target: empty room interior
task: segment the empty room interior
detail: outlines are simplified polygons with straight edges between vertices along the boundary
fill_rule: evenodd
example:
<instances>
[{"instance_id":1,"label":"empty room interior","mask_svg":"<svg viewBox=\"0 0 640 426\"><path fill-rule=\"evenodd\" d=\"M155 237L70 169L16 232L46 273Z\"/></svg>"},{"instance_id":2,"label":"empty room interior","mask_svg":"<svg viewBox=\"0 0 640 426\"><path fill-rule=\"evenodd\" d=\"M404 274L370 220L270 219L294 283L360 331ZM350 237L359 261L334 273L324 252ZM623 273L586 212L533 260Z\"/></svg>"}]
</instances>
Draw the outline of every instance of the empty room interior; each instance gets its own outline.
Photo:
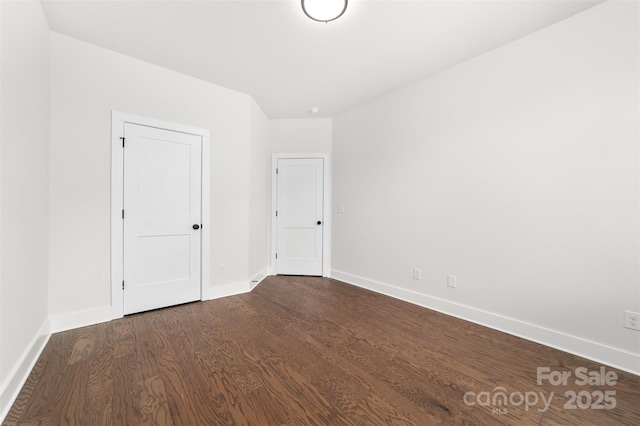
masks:
<instances>
[{"instance_id":1,"label":"empty room interior","mask_svg":"<svg viewBox=\"0 0 640 426\"><path fill-rule=\"evenodd\" d=\"M640 2L633 0L411 0L331 0L335 10L319 10L315 0L207 1L2 1L0 7L0 421L4 424L362 425L389 424L640 424Z\"/></svg>"}]
</instances>

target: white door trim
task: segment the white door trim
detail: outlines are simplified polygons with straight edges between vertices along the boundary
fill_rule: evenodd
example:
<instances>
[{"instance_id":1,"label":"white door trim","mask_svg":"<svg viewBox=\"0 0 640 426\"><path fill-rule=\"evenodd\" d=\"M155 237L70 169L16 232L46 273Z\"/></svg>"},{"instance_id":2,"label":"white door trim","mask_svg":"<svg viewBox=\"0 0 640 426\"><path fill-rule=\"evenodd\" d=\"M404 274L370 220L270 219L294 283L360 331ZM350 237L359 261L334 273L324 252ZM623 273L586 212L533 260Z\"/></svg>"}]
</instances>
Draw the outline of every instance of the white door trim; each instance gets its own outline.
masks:
<instances>
[{"instance_id":1,"label":"white door trim","mask_svg":"<svg viewBox=\"0 0 640 426\"><path fill-rule=\"evenodd\" d=\"M323 256L322 277L330 277L330 255L331 217L330 194L331 190L330 181L330 154L326 153L273 153L272 158L271 204L271 233L270 272L271 276L277 274L277 264L275 256L277 249L277 223L276 218L277 196L277 176L276 172L278 159L323 159L323 245Z\"/></svg>"},{"instance_id":2,"label":"white door trim","mask_svg":"<svg viewBox=\"0 0 640 426\"><path fill-rule=\"evenodd\" d=\"M111 295L112 319L122 318L124 314L123 292L122 288L123 266L123 223L122 218L124 187L123 177L124 173L122 139L125 123L128 123L169 130L196 135L202 137L202 215L201 256L201 299L207 298L210 279L210 133L209 130L128 114L112 110L111 159Z\"/></svg>"}]
</instances>

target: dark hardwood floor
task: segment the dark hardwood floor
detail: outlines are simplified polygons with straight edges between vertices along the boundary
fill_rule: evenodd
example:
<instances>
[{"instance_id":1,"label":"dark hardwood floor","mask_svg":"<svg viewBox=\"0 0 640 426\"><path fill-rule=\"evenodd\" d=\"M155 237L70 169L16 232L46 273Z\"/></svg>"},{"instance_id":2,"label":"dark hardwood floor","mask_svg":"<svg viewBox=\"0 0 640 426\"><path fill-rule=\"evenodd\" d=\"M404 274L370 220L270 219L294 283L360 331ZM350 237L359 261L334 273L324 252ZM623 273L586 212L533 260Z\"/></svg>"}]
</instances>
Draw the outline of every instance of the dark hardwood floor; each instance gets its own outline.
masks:
<instances>
[{"instance_id":1,"label":"dark hardwood floor","mask_svg":"<svg viewBox=\"0 0 640 426\"><path fill-rule=\"evenodd\" d=\"M640 377L626 373L556 350L329 279L296 277L270 277L249 294L138 314L114 321L53 335L3 424L10 425L157 425L428 425L497 424L602 425L617 424L640 425ZM537 384L537 367L549 367L550 376L571 372L566 385ZM609 384L580 385L581 369L609 372ZM611 383L613 371L618 376L615 384Z\"/></svg>"}]
</instances>

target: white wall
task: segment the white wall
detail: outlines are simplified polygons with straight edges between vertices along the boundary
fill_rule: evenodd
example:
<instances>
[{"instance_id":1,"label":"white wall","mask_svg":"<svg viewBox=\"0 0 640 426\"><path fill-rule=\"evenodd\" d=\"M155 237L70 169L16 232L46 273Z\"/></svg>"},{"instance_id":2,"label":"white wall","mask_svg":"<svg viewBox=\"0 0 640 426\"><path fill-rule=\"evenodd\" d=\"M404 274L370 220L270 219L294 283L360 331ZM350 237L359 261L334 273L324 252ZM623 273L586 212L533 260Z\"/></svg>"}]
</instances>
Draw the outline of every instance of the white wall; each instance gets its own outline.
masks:
<instances>
[{"instance_id":1,"label":"white wall","mask_svg":"<svg viewBox=\"0 0 640 426\"><path fill-rule=\"evenodd\" d=\"M110 304L110 228L109 224L110 176L110 132L111 110L209 129L211 133L211 273L212 287L235 285L248 285L249 233L249 177L252 100L249 96L159 67L55 33L51 33L51 163L50 312L53 317L97 309L104 313ZM226 264L226 273L220 274L218 268L219 263Z\"/></svg>"},{"instance_id":2,"label":"white wall","mask_svg":"<svg viewBox=\"0 0 640 426\"><path fill-rule=\"evenodd\" d=\"M257 104L252 99L251 106L251 130L250 153L250 164L249 225L249 276L252 281L259 281L267 275L269 258L269 240L270 179L270 156L268 138L269 120ZM258 283L253 282L252 287Z\"/></svg>"},{"instance_id":3,"label":"white wall","mask_svg":"<svg viewBox=\"0 0 640 426\"><path fill-rule=\"evenodd\" d=\"M0 296L0 416L1 420L48 336L47 278L48 262L48 180L49 165L49 31L39 2L1 2L1 11L1 110L0 213Z\"/></svg>"},{"instance_id":4,"label":"white wall","mask_svg":"<svg viewBox=\"0 0 640 426\"><path fill-rule=\"evenodd\" d=\"M639 264L639 122L638 5L634 2L607 2L545 29L334 118L334 206L345 204L345 214L334 214L332 275L362 285L640 373L640 333L623 328L623 310L640 311ZM447 274L457 275L457 289L447 288ZM422 268L422 280L412 280L413 267Z\"/></svg>"},{"instance_id":5,"label":"white wall","mask_svg":"<svg viewBox=\"0 0 640 426\"><path fill-rule=\"evenodd\" d=\"M268 138L269 147L271 153L297 153L302 152L331 153L332 149L332 118L310 118L308 119L273 119L269 121Z\"/></svg>"}]
</instances>

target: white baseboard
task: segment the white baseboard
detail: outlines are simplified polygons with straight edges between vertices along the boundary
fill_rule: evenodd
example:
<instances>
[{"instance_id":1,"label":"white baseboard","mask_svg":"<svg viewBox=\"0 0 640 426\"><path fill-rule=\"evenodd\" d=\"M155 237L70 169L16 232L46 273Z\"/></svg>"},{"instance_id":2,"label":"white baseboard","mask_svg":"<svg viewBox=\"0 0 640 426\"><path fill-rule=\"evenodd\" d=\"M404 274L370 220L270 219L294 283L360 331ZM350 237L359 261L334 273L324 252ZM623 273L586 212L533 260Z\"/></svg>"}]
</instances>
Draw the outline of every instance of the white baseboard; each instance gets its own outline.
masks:
<instances>
[{"instance_id":1,"label":"white baseboard","mask_svg":"<svg viewBox=\"0 0 640 426\"><path fill-rule=\"evenodd\" d=\"M247 281L242 281L218 286L211 286L209 290L208 300L216 299L231 296L250 292L251 290L250 283Z\"/></svg>"},{"instance_id":2,"label":"white baseboard","mask_svg":"<svg viewBox=\"0 0 640 426\"><path fill-rule=\"evenodd\" d=\"M268 276L269 276L268 269L267 267L250 279L250 291L251 291L263 280Z\"/></svg>"},{"instance_id":3,"label":"white baseboard","mask_svg":"<svg viewBox=\"0 0 640 426\"><path fill-rule=\"evenodd\" d=\"M104 307L91 309L53 316L51 318L51 327L52 333L59 332L82 327L96 324L112 320L112 306L106 306Z\"/></svg>"},{"instance_id":4,"label":"white baseboard","mask_svg":"<svg viewBox=\"0 0 640 426\"><path fill-rule=\"evenodd\" d=\"M49 319L47 319L33 338L18 362L0 388L0 424L5 418L41 354L51 335L51 324Z\"/></svg>"},{"instance_id":5,"label":"white baseboard","mask_svg":"<svg viewBox=\"0 0 640 426\"><path fill-rule=\"evenodd\" d=\"M331 270L331 276L335 279L417 305L465 320L500 331L538 343L634 374L640 375L640 355L628 352L560 332L524 322L497 314L427 295L400 288L395 286L336 270Z\"/></svg>"}]
</instances>

